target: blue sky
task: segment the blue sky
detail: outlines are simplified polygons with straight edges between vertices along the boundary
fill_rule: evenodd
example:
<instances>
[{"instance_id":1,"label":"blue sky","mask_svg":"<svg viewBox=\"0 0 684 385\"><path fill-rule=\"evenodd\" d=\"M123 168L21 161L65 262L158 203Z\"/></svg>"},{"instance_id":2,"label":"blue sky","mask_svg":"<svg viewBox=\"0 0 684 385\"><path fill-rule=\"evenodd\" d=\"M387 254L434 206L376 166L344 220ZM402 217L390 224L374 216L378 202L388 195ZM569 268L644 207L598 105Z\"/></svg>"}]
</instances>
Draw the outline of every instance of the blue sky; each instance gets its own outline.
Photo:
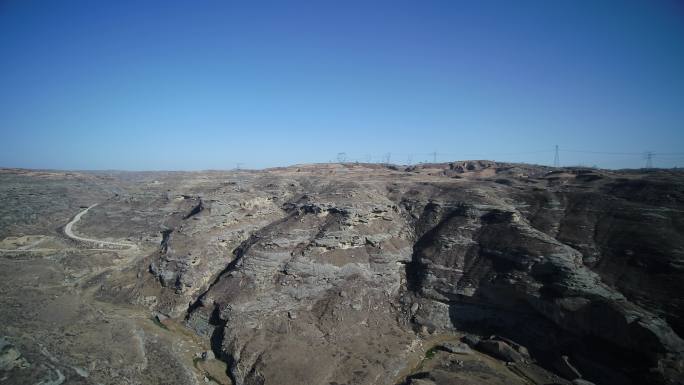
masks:
<instances>
[{"instance_id":1,"label":"blue sky","mask_svg":"<svg viewBox=\"0 0 684 385\"><path fill-rule=\"evenodd\" d=\"M0 0L0 167L151 170L156 169L230 169L238 162L253 168L309 162L328 162L344 151L349 159L378 161L387 152L396 163L427 161L435 150L440 161L482 158L551 164L554 144L561 146L561 163L622 167L643 167L643 151L655 151L655 166L684 166L684 4L680 1L313 1L245 2L215 1L54 1Z\"/></svg>"}]
</instances>

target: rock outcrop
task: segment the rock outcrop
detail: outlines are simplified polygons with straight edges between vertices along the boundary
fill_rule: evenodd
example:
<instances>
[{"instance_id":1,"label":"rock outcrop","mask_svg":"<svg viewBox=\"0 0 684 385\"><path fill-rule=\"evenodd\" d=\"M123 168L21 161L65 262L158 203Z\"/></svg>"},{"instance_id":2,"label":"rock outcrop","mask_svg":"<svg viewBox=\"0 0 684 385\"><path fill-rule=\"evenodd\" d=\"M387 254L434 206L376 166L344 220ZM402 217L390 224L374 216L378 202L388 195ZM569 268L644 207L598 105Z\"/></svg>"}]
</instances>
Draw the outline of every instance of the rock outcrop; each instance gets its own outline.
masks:
<instances>
[{"instance_id":1,"label":"rock outcrop","mask_svg":"<svg viewBox=\"0 0 684 385\"><path fill-rule=\"evenodd\" d=\"M11 339L0 339L0 368L10 379L88 382L86 374L104 384L109 377L129 383L159 383L180 376L191 383L232 381L236 385L271 384L587 384L683 384L684 372L684 175L678 170L620 171L507 164L481 160L405 167L369 164L302 165L261 171L127 174L72 176L55 184L85 191L82 202L70 195L51 206L38 198L30 187L37 176L1 175L6 196L39 201L27 211L47 214L39 221L24 220L4 229L3 252L26 260L0 259L18 273L5 273L3 322ZM61 318L59 331L40 333L63 358L56 361L31 346L20 287L35 285L27 296L40 305L31 310L43 325ZM117 250L91 249L68 240L57 230L83 206L95 205L78 223L78 232L94 239L133 242L137 248ZM65 330L75 335L116 336L116 343L94 346L89 339L63 338ZM82 352L92 351L98 362L86 368ZM91 323L75 324L84 311ZM43 372L29 375L28 363ZM106 361L114 349L119 360ZM9 207L0 218L15 215ZM42 308L58 300L64 305ZM37 276L49 284L34 284ZM168 343L177 338L184 346Z\"/></svg>"},{"instance_id":2,"label":"rock outcrop","mask_svg":"<svg viewBox=\"0 0 684 385\"><path fill-rule=\"evenodd\" d=\"M283 383L394 383L420 333L494 332L525 343L539 362L554 370L554 362L564 357L594 381L606 383L610 377L666 383L681 374L684 344L674 328L680 328L679 299L659 302L650 294L680 293L682 228L677 226L681 204L681 175L623 175L597 171L569 170L546 172L490 162L441 166L462 175L455 182L438 178L418 183L413 175L394 170L366 179L360 171L358 181L337 182L325 176L308 176L323 182L280 202L283 215L255 231L233 251L234 259L188 312L187 324L214 339L218 354L230 363L233 379L239 384L268 382L268 378L280 378ZM504 361L523 362L526 357L502 340L483 339L476 348ZM673 239L657 245L639 232L645 218L662 227ZM605 267L616 262L620 255L649 262L618 272ZM662 263L671 265L666 282L654 282L650 267ZM290 353L296 350L312 369L300 372ZM646 195L639 202L620 188L637 189ZM625 231L637 233L638 245L621 235ZM626 289L623 279L648 283ZM613 349L621 352L621 362L612 359ZM673 179L667 192L660 179ZM416 166L409 171L422 177L422 169ZM669 194L666 200L649 195L654 194ZM425 168L434 176L435 164Z\"/></svg>"}]
</instances>

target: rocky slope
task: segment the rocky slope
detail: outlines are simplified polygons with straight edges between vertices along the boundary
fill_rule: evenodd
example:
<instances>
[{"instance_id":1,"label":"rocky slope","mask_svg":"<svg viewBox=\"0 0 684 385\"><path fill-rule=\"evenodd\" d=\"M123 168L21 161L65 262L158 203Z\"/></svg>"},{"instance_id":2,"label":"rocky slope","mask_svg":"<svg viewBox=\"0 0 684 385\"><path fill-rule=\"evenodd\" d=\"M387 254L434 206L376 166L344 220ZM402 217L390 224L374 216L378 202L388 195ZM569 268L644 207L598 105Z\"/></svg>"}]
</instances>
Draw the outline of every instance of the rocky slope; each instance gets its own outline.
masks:
<instances>
[{"instance_id":1,"label":"rocky slope","mask_svg":"<svg viewBox=\"0 0 684 385\"><path fill-rule=\"evenodd\" d=\"M356 164L311 165L253 172L109 176L117 182L96 180L101 191L117 191L85 216L76 230L108 239L124 239L142 244L141 252L116 269L91 278L95 300L120 306L130 303L181 323L211 346L213 355L227 364L229 378L236 384L463 384L518 383L675 384L684 379L683 304L684 282L684 173L666 170L645 172L550 168L485 161L470 161L405 167Z\"/></svg>"}]
</instances>

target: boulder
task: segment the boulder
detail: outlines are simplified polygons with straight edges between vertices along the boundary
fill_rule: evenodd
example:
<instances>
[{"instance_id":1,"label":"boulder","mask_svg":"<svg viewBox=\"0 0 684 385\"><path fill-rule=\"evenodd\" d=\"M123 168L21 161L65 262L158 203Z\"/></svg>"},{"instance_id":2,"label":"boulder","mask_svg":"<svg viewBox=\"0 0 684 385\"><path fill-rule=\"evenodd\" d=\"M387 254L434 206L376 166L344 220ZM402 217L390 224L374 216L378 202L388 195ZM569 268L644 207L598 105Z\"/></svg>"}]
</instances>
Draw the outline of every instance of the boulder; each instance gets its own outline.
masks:
<instances>
[{"instance_id":1,"label":"boulder","mask_svg":"<svg viewBox=\"0 0 684 385\"><path fill-rule=\"evenodd\" d=\"M524 360L523 356L505 342L497 340L481 340L475 347L482 352L487 354L495 358L508 362L523 362Z\"/></svg>"},{"instance_id":2,"label":"boulder","mask_svg":"<svg viewBox=\"0 0 684 385\"><path fill-rule=\"evenodd\" d=\"M213 351L209 350L202 352L201 358L205 361L211 360L215 359L215 355Z\"/></svg>"},{"instance_id":3,"label":"boulder","mask_svg":"<svg viewBox=\"0 0 684 385\"><path fill-rule=\"evenodd\" d=\"M459 354L471 354L472 352L471 348L466 344L461 342L453 343L449 342L445 342L438 345L438 349L439 348L450 353Z\"/></svg>"},{"instance_id":4,"label":"boulder","mask_svg":"<svg viewBox=\"0 0 684 385\"><path fill-rule=\"evenodd\" d=\"M163 324L169 319L169 317L161 313L156 313L155 315L155 319L159 322Z\"/></svg>"},{"instance_id":5,"label":"boulder","mask_svg":"<svg viewBox=\"0 0 684 385\"><path fill-rule=\"evenodd\" d=\"M0 337L0 371L8 371L14 368L18 368L22 369L30 367L30 365L26 359L22 357L20 351L7 339L3 337Z\"/></svg>"},{"instance_id":6,"label":"boulder","mask_svg":"<svg viewBox=\"0 0 684 385\"><path fill-rule=\"evenodd\" d=\"M461 341L465 343L469 346L473 348L475 348L480 341L480 338L477 336L469 334L465 335L461 338Z\"/></svg>"}]
</instances>

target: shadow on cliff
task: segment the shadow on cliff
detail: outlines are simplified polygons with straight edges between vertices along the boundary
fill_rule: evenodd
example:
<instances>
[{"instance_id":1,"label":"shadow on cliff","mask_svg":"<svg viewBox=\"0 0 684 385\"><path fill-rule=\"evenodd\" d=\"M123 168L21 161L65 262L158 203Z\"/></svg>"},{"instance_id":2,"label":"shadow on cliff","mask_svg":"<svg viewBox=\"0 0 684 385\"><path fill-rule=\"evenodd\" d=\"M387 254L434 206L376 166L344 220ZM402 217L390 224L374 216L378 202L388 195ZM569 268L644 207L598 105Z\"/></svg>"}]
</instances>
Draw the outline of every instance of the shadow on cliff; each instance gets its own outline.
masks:
<instances>
[{"instance_id":1,"label":"shadow on cliff","mask_svg":"<svg viewBox=\"0 0 684 385\"><path fill-rule=\"evenodd\" d=\"M562 328L530 304L525 296L511 287L501 284L497 278L524 268L509 256L523 251L511 249L507 259L490 252L477 243L462 256L465 271L458 279L474 289L467 295L457 294L427 283L449 278L435 276L426 262L440 264L455 263L454 256L447 257L447 261L431 261L425 256L433 256L442 236L461 224L462 217L472 215L464 205L447 210L429 202L415 224L417 239L414 244L412 260L405 265L407 289L415 297L447 304L450 324L446 328L485 337L499 335L510 339L528 348L532 356L541 366L560 374L558 366L561 356L567 356L585 378L599 384L626 384L653 383L652 379L646 374L655 363L644 353L623 349L595 335L578 334ZM505 228L511 213L493 212L482 216L482 228L472 233L473 239L480 243L481 232L493 225ZM540 282L543 286L540 291L540 302L552 306L556 292ZM435 329L437 321L424 319L420 322L426 322L428 330ZM512 234L503 234L506 238Z\"/></svg>"}]
</instances>

